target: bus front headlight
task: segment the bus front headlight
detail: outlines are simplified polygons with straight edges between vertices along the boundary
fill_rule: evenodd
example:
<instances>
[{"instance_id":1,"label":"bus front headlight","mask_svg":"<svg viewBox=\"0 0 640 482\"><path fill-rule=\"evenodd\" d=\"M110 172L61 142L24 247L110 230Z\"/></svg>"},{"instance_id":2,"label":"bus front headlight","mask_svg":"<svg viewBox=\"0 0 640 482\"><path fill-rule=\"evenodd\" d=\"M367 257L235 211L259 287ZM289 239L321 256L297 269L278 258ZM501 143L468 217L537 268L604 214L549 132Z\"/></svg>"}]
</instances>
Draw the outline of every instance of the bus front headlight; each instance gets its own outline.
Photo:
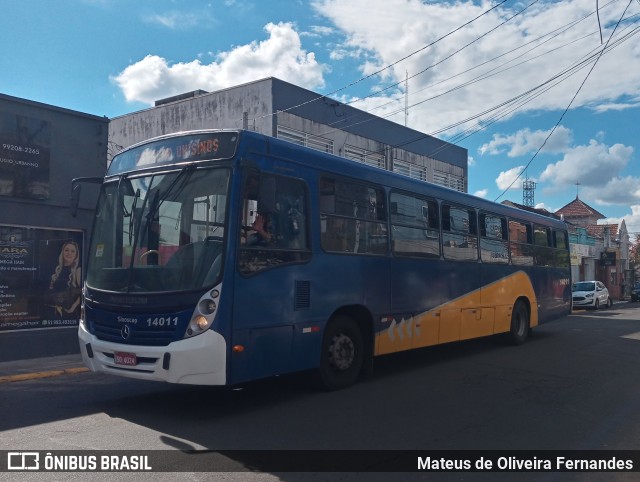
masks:
<instances>
[{"instance_id":1,"label":"bus front headlight","mask_svg":"<svg viewBox=\"0 0 640 482\"><path fill-rule=\"evenodd\" d=\"M199 334L209 329L212 323L213 317L208 318L202 315L197 315L192 318L186 331L186 337L191 337Z\"/></svg>"},{"instance_id":2,"label":"bus front headlight","mask_svg":"<svg viewBox=\"0 0 640 482\"><path fill-rule=\"evenodd\" d=\"M211 324L211 322L201 315L199 315L193 320L198 329L202 331L208 329Z\"/></svg>"},{"instance_id":3,"label":"bus front headlight","mask_svg":"<svg viewBox=\"0 0 640 482\"><path fill-rule=\"evenodd\" d=\"M184 336L186 338L192 337L198 335L211 328L217 312L221 285L219 285L211 291L203 295L194 311Z\"/></svg>"}]
</instances>

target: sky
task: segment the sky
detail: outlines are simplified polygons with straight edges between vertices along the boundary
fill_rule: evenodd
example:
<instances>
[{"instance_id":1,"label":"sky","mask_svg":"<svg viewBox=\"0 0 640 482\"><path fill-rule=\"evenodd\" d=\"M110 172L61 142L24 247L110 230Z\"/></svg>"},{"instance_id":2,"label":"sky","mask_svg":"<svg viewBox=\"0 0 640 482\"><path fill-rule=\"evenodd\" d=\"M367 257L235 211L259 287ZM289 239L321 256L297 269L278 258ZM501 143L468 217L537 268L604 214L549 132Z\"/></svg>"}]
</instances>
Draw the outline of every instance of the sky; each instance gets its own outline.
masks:
<instances>
[{"instance_id":1,"label":"sky","mask_svg":"<svg viewBox=\"0 0 640 482\"><path fill-rule=\"evenodd\" d=\"M536 182L535 205L554 212L577 197L606 216L608 224L624 220L633 240L640 227L640 35L640 0L532 0L516 1L324 0L306 1L288 0L0 0L3 22L0 32L0 93L96 115L112 118L151 107L155 100L198 89L210 92L273 76L468 149L469 193L494 201L523 202L522 179Z\"/></svg>"}]
</instances>

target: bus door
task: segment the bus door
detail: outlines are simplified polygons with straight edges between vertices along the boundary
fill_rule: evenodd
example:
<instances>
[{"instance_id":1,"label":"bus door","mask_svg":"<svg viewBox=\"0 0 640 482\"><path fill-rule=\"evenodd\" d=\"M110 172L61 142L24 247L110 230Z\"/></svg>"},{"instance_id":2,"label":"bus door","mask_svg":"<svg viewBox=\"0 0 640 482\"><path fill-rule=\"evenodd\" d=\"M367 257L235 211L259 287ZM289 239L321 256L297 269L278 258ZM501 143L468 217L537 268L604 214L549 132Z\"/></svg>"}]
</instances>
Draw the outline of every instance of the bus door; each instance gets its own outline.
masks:
<instances>
[{"instance_id":1,"label":"bus door","mask_svg":"<svg viewBox=\"0 0 640 482\"><path fill-rule=\"evenodd\" d=\"M233 382L264 377L291 371L294 359L293 340L297 330L301 330L309 315L311 279L308 263L311 257L308 223L308 193L304 183L300 180L251 169L246 172L243 179L241 225L237 246L234 289L232 346L236 347L232 357L231 377Z\"/></svg>"}]
</instances>

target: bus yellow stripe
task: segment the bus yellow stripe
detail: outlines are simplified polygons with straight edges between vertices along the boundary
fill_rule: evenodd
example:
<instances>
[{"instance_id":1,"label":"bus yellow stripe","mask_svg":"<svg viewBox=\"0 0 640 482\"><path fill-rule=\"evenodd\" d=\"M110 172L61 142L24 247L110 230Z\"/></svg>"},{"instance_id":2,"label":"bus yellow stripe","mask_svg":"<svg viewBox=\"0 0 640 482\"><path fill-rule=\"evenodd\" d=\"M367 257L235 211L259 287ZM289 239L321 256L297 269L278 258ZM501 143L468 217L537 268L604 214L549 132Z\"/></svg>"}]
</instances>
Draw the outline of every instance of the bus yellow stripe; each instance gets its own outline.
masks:
<instances>
[{"instance_id":1,"label":"bus yellow stripe","mask_svg":"<svg viewBox=\"0 0 640 482\"><path fill-rule=\"evenodd\" d=\"M488 285L427 311L410 317L392 320L389 324L388 328L376 334L375 354L379 355L455 341L480 337L509 331L511 322L511 311L516 300L521 297L529 300L531 316L531 326L537 326L538 320L537 301L530 278L526 273L519 271Z\"/></svg>"}]
</instances>

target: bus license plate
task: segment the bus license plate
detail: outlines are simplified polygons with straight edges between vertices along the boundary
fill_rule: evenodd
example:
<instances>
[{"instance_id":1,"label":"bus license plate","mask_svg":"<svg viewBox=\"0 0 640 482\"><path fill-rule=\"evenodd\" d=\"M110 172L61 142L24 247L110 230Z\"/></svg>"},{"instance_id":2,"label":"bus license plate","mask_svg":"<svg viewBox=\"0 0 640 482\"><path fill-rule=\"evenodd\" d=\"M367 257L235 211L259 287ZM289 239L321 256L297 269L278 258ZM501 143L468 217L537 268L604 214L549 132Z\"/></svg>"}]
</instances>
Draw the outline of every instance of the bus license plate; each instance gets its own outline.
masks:
<instances>
[{"instance_id":1,"label":"bus license plate","mask_svg":"<svg viewBox=\"0 0 640 482\"><path fill-rule=\"evenodd\" d=\"M137 366L137 358L134 353L118 352L114 352L114 358L115 364L119 365L130 366Z\"/></svg>"}]
</instances>

